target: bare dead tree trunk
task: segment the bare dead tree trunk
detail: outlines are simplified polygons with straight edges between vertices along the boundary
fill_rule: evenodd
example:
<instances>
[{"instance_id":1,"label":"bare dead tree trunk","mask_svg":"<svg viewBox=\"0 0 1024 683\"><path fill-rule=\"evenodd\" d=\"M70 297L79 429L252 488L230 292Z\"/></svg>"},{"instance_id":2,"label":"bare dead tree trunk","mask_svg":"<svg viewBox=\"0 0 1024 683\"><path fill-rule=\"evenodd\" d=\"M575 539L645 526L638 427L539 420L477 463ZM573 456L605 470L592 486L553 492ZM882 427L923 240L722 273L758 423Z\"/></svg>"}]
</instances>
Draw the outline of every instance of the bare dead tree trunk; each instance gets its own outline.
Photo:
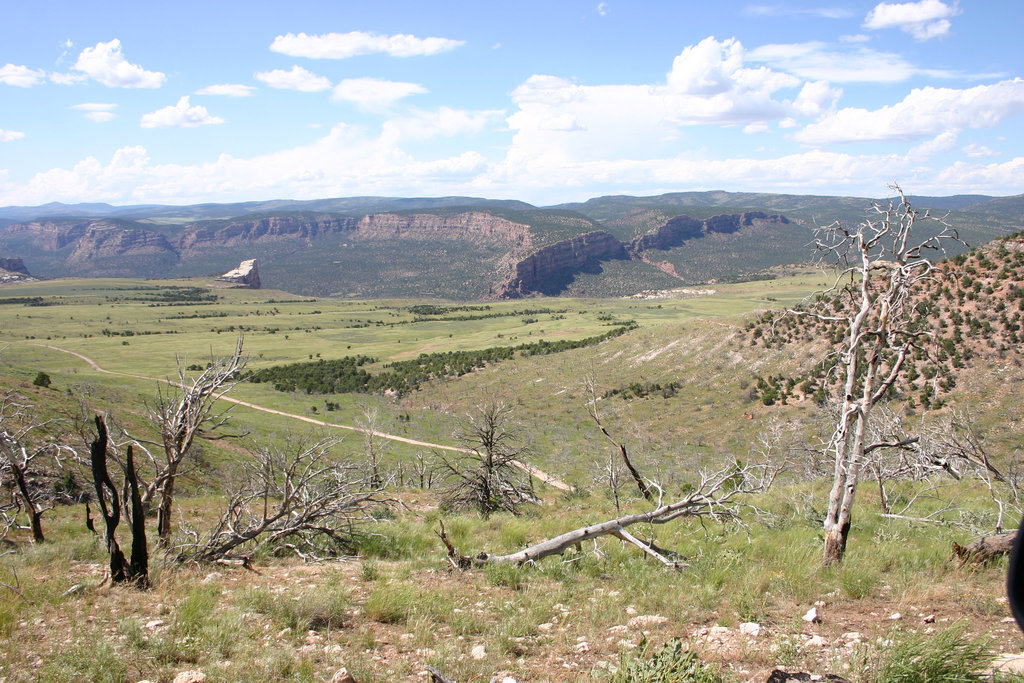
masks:
<instances>
[{"instance_id":1,"label":"bare dead tree trunk","mask_svg":"<svg viewBox=\"0 0 1024 683\"><path fill-rule=\"evenodd\" d=\"M216 399L233 388L246 363L243 353L243 339L239 337L233 355L216 359L196 378L190 380L183 360L178 359L178 382L169 384L172 388L166 392L159 389L154 407L150 409L150 417L160 430L164 454L164 462L158 463L151 455L151 460L158 471L148 485L142 487L141 502L144 511L148 511L154 498L159 494L158 521L159 543L165 547L169 544L172 531L172 517L175 492L175 482L183 462L190 452L195 439L204 428L208 431L216 430L228 422L227 411L213 416Z\"/></svg>"},{"instance_id":2,"label":"bare dead tree trunk","mask_svg":"<svg viewBox=\"0 0 1024 683\"><path fill-rule=\"evenodd\" d=\"M21 458L8 454L8 464L29 517L31 530L34 543L41 543L45 541L41 520L43 510L37 505L29 491L25 474L25 468L20 464L28 458L21 446ZM8 453L6 445L3 452Z\"/></svg>"},{"instance_id":3,"label":"bare dead tree trunk","mask_svg":"<svg viewBox=\"0 0 1024 683\"><path fill-rule=\"evenodd\" d=\"M586 380L587 387L590 397L587 408L590 415L599 429L612 445L617 448L626 468L645 500L652 501L654 497L654 492L635 467L627 452L625 445L615 440L603 424L600 418L597 407L596 382L592 376L588 376Z\"/></svg>"},{"instance_id":4,"label":"bare dead tree trunk","mask_svg":"<svg viewBox=\"0 0 1024 683\"><path fill-rule=\"evenodd\" d=\"M130 557L129 570L130 576L143 588L149 588L148 563L148 547L145 526L145 514L141 501L139 485L133 455L133 447L129 445L126 451L126 459L125 463L126 475L128 481L131 510L132 538L132 549Z\"/></svg>"},{"instance_id":5,"label":"bare dead tree trunk","mask_svg":"<svg viewBox=\"0 0 1024 683\"><path fill-rule=\"evenodd\" d=\"M874 205L877 220L868 219L851 229L838 222L817 231L816 247L820 254L837 259L842 274L831 291L838 291L849 306L848 311L833 315L806 311L789 311L796 315L806 315L845 326L845 343L838 367L844 377L843 394L833 433L825 450L834 458L833 484L824 521L825 540L822 560L824 565L836 564L843 558L852 521L852 512L859 480L870 452L892 444L868 442L868 434L875 405L882 400L903 372L906 360L928 335L914 325L921 316L911 299L916 286L932 276L935 266L925 257L928 250L941 250L945 239L959 240L955 230L927 213L919 214L898 186L891 186L901 199L886 206ZM913 228L920 219L939 223L938 233L919 241L914 241ZM843 277L850 280L845 286L839 286Z\"/></svg>"},{"instance_id":6,"label":"bare dead tree trunk","mask_svg":"<svg viewBox=\"0 0 1024 683\"><path fill-rule=\"evenodd\" d=\"M110 557L110 573L112 582L125 582L127 561L117 542L115 532L120 520L121 511L118 491L110 479L107 467L107 452L108 436L105 420L98 414L95 418L97 436L91 445L91 466L97 499L105 524L104 541Z\"/></svg>"},{"instance_id":7,"label":"bare dead tree trunk","mask_svg":"<svg viewBox=\"0 0 1024 683\"><path fill-rule=\"evenodd\" d=\"M107 467L108 433L105 420L101 415L96 415L97 438L92 441L90 449L91 458L90 462L97 498L105 524L104 540L110 557L110 569L111 581L115 583L125 582L132 583L141 588L149 588L148 563L148 551L145 529L145 517L139 493L139 487L134 465L133 450L130 445L127 450L125 470L131 512L132 540L131 561L127 561L116 539L116 529L121 519L121 506L117 488L111 481Z\"/></svg>"}]
</instances>

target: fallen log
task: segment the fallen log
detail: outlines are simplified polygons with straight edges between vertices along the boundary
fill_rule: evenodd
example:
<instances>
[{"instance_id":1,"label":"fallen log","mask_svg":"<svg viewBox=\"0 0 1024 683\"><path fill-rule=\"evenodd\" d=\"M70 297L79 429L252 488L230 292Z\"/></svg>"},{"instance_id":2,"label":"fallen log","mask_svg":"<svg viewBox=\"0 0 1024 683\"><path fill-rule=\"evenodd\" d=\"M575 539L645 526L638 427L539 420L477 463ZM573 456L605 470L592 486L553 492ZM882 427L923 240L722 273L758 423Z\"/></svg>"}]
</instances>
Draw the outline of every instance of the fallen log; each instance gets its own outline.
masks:
<instances>
[{"instance_id":1,"label":"fallen log","mask_svg":"<svg viewBox=\"0 0 1024 683\"><path fill-rule=\"evenodd\" d=\"M449 561L454 568L465 569L493 564L526 564L554 555L560 555L571 547L579 547L583 542L607 535L611 535L636 546L668 567L678 568L686 564L667 555L675 555L653 544L644 542L625 531L626 527L639 523L663 524L682 517L736 518L742 505L738 499L739 495L763 491L774 479L777 469L764 465L734 466L703 476L699 486L682 499L669 504L661 504L652 511L632 514L575 529L511 554L496 555L483 552L475 556L461 555L448 538L442 522L437 533L447 549Z\"/></svg>"},{"instance_id":2,"label":"fallen log","mask_svg":"<svg viewBox=\"0 0 1024 683\"><path fill-rule=\"evenodd\" d=\"M953 555L959 559L961 567L968 563L984 565L1003 555L1009 554L1012 550L1017 537L1018 531L981 537L964 546L953 542Z\"/></svg>"}]
</instances>

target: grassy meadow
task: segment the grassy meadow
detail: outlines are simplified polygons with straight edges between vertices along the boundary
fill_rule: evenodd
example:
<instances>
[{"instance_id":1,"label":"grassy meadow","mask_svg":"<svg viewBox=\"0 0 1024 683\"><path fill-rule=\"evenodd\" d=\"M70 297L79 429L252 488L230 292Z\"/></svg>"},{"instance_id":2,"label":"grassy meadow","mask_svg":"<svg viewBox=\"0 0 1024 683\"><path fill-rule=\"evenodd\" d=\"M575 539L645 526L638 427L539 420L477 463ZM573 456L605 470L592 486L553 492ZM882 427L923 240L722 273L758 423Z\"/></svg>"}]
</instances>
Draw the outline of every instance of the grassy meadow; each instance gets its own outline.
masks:
<instances>
[{"instance_id":1,"label":"grassy meadow","mask_svg":"<svg viewBox=\"0 0 1024 683\"><path fill-rule=\"evenodd\" d=\"M816 450L822 416L813 405L764 406L750 394L756 377L802 363L789 352L752 347L742 329L749 313L795 304L823 285L822 273L794 270L770 280L714 285L644 298L550 299L493 302L309 299L278 291L222 289L202 280L53 280L0 288L0 385L16 391L44 417L103 411L135 438L150 443L158 438L146 415L162 378L232 351L241 332L250 369L358 355L372 356L371 372L424 353L482 349L539 340L586 339L633 320L636 329L593 346L503 361L457 378L437 379L405 396L281 393L268 384L240 383L229 396L279 413L234 405L227 439L203 440L179 487L177 528L211 525L224 502L224 486L257 443L282 443L290 435L361 424L375 410L377 431L444 446L459 446L459 428L472 406L497 399L514 403L517 431L536 466L576 487L569 493L538 483L539 502L517 517L441 511L436 490L414 487L410 468L417 457L434 457L432 448L393 441L384 444L384 466L402 477L348 559L308 564L288 556L257 556L251 570L235 565L179 565L155 549L151 563L154 587L145 592L108 583L102 542L85 530L83 505L58 506L43 517L48 541L33 546L23 531L12 532L0 552L0 681L172 681L180 671L201 669L209 681L329 681L343 667L358 681L425 681L428 664L456 681L764 681L773 668L841 674L858 683L898 680L965 680L987 666L985 653L1020 652L1024 639L1009 618L1005 597L1006 562L964 568L950 558L950 546L994 529L997 510L983 486L969 482L899 483L889 491L892 508L920 497L906 518L884 517L876 484L863 481L846 561L839 568L821 568L821 523L829 481ZM660 482L667 502L693 488L701 468L773 455L793 461L768 493L748 499L741 521L681 519L662 526L636 525L631 532L680 553L682 568L669 571L632 546L608 537L533 565L452 571L436 533L440 520L462 554L511 552L571 529L619 516L604 469L618 456L587 413L589 377L602 422L647 476ZM993 459L1008 465L1020 443L1020 368L980 369L963 380L951 403L972 407L990 433ZM704 677L652 678L657 648L678 638L698 655ZM363 435L343 430L337 458L364 462L366 446ZM628 481L619 490L621 513L649 509ZM32 384L40 371L52 378L48 388ZM936 521L919 521L956 500ZM747 621L760 625L757 635L739 631ZM821 621L800 619L813 606ZM652 388L678 385L667 396Z\"/></svg>"}]
</instances>

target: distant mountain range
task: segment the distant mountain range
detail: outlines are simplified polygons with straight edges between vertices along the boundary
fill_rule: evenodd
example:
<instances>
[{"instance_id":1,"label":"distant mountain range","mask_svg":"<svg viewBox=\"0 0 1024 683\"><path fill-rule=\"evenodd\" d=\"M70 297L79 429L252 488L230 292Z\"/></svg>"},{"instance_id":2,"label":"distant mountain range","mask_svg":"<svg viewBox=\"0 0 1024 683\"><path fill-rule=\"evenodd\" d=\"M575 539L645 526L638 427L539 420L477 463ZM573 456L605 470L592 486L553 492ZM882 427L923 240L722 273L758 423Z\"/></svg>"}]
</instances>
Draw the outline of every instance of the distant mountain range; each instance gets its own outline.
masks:
<instances>
[{"instance_id":1,"label":"distant mountain range","mask_svg":"<svg viewBox=\"0 0 1024 683\"><path fill-rule=\"evenodd\" d=\"M626 295L711 281L749 279L772 267L809 261L808 245L816 225L863 220L873 200L865 198L716 192L685 192L648 197L608 196L573 204L537 208L524 202L463 197L421 198L358 197L302 201L283 200L183 206L82 204L0 208L0 258L21 258L33 276L185 277L219 275L245 259L258 259L263 286L311 295L427 297L469 299L565 294L595 296ZM911 198L916 205L943 214L972 246L1024 228L1024 197L955 196Z\"/></svg>"}]
</instances>

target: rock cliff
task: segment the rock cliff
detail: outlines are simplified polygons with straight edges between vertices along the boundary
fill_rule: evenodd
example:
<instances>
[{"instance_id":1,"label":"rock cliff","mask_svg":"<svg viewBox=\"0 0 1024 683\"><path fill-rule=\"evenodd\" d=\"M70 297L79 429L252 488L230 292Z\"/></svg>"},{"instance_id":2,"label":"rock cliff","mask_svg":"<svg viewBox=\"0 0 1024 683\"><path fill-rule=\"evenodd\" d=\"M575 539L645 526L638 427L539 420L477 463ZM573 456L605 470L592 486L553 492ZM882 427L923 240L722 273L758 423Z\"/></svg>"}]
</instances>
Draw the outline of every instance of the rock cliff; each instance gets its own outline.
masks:
<instances>
[{"instance_id":1,"label":"rock cliff","mask_svg":"<svg viewBox=\"0 0 1024 683\"><path fill-rule=\"evenodd\" d=\"M564 279L599 261L630 258L624 244L606 231L593 231L549 245L531 254L514 265L512 274L499 286L495 294L498 298L514 298L549 289L553 282Z\"/></svg>"},{"instance_id":2,"label":"rock cliff","mask_svg":"<svg viewBox=\"0 0 1024 683\"><path fill-rule=\"evenodd\" d=\"M5 283L29 281L36 280L30 274L21 257L14 258L0 258L0 283Z\"/></svg>"},{"instance_id":3,"label":"rock cliff","mask_svg":"<svg viewBox=\"0 0 1024 683\"><path fill-rule=\"evenodd\" d=\"M394 238L406 236L414 236L434 238L490 238L516 245L528 246L530 241L530 227L479 210L452 214L370 214L358 221L357 235Z\"/></svg>"},{"instance_id":4,"label":"rock cliff","mask_svg":"<svg viewBox=\"0 0 1024 683\"><path fill-rule=\"evenodd\" d=\"M685 215L675 217L650 233L638 237L630 243L629 250L631 254L638 255L647 250L654 249L667 250L680 245L687 240L701 238L716 233L734 233L745 227L753 226L758 222L773 224L788 224L790 220L781 215L754 211L740 214L726 214L710 217L702 221Z\"/></svg>"},{"instance_id":5,"label":"rock cliff","mask_svg":"<svg viewBox=\"0 0 1024 683\"><path fill-rule=\"evenodd\" d=\"M669 250L682 244L687 240L703 238L716 233L725 234L737 232L743 228L762 224L785 224L790 222L784 216L755 211L738 214L723 214L702 220L684 215L674 217L652 231L627 243L622 242L606 231L592 231L545 247L512 264L510 273L493 294L499 298L514 298L535 293L557 293L559 287L575 275L600 261L633 258L649 262L668 274L678 277L671 263L653 260L644 253L650 250Z\"/></svg>"},{"instance_id":6,"label":"rock cliff","mask_svg":"<svg viewBox=\"0 0 1024 683\"><path fill-rule=\"evenodd\" d=\"M126 228L99 221L91 224L74 244L74 248L65 261L70 265L82 264L86 262L115 257L147 255L176 256L177 252L169 240L163 234L139 228Z\"/></svg>"},{"instance_id":7,"label":"rock cliff","mask_svg":"<svg viewBox=\"0 0 1024 683\"><path fill-rule=\"evenodd\" d=\"M50 220L11 224L3 228L3 233L6 238L27 240L40 249L47 251L57 251L73 243L84 235L89 226L96 221L90 220L70 219L72 220Z\"/></svg>"},{"instance_id":8,"label":"rock cliff","mask_svg":"<svg viewBox=\"0 0 1024 683\"><path fill-rule=\"evenodd\" d=\"M240 287L255 289L259 289L261 285L259 275L257 259L249 259L241 262L239 266L217 278L218 281L223 282L230 283Z\"/></svg>"},{"instance_id":9,"label":"rock cliff","mask_svg":"<svg viewBox=\"0 0 1024 683\"><path fill-rule=\"evenodd\" d=\"M30 275L22 257L15 257L13 258L0 258L0 269L13 273L19 273L27 276Z\"/></svg>"},{"instance_id":10,"label":"rock cliff","mask_svg":"<svg viewBox=\"0 0 1024 683\"><path fill-rule=\"evenodd\" d=\"M351 217L324 214L320 215L283 215L220 221L201 224L179 237L176 246L179 252L189 253L208 248L237 246L262 242L297 239L309 244L313 237L325 234L350 231L356 228L358 220Z\"/></svg>"}]
</instances>

